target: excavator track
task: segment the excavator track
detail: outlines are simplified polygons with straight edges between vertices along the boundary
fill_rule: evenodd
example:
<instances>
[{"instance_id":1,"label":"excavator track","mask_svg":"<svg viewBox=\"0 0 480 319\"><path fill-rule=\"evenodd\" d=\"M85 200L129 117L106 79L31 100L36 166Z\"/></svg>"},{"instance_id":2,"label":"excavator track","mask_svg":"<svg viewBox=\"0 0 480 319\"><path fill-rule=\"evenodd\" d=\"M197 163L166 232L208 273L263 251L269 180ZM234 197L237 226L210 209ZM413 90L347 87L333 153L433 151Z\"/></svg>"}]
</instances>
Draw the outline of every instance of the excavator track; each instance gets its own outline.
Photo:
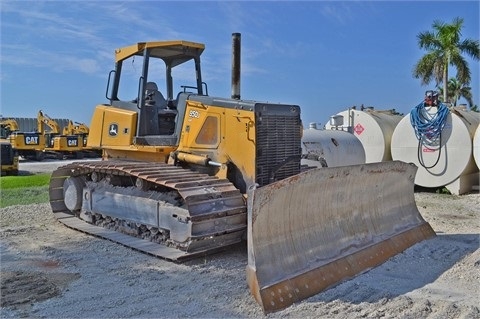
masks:
<instances>
[{"instance_id":1,"label":"excavator track","mask_svg":"<svg viewBox=\"0 0 480 319\"><path fill-rule=\"evenodd\" d=\"M57 220L69 227L89 234L113 241L142 252L169 260L179 262L198 256L223 250L245 238L247 223L247 210L244 197L230 181L168 164L119 161L100 161L96 162L77 162L60 167L52 173L49 191L51 208ZM166 195L176 200L165 201ZM134 227L126 230L125 225Z\"/></svg>"}]
</instances>

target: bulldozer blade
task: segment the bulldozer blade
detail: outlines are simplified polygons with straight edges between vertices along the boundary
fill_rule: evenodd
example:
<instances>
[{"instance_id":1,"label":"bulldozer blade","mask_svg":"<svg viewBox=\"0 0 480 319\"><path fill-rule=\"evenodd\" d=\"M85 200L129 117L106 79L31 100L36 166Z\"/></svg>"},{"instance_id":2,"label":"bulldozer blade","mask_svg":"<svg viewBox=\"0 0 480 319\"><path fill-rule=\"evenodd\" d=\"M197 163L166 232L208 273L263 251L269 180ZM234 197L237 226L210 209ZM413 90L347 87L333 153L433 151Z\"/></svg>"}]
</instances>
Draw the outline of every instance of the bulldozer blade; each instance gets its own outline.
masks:
<instances>
[{"instance_id":1,"label":"bulldozer blade","mask_svg":"<svg viewBox=\"0 0 480 319\"><path fill-rule=\"evenodd\" d=\"M330 168L312 169L286 179L258 188L252 187L248 193L248 251L247 280L251 292L266 314L278 311L381 264L393 256L422 240L435 236L435 232L419 213L414 198L414 180L417 169L415 165L397 161Z\"/></svg>"}]
</instances>

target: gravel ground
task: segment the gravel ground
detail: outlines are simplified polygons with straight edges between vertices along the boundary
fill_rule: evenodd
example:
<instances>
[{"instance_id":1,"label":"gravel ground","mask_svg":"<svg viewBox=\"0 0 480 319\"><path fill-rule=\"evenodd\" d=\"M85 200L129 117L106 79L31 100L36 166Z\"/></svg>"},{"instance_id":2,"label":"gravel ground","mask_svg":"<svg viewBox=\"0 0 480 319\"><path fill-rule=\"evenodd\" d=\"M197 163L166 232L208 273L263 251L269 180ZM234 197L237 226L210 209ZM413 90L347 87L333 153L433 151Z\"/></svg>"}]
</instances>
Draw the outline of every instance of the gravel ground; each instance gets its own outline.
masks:
<instances>
[{"instance_id":1,"label":"gravel ground","mask_svg":"<svg viewBox=\"0 0 480 319\"><path fill-rule=\"evenodd\" d=\"M71 230L55 220L48 203L0 208L1 296L1 318L31 317L36 318L253 318L265 316L249 292L245 277L245 267L247 263L246 244L240 244L225 252L180 264L172 263L140 253L114 243ZM273 318L480 318L479 298L480 266L479 234L480 226L480 194L456 196L420 192L415 194L417 204L422 215L432 226L437 233L436 237L417 244L378 267L281 311L264 317Z\"/></svg>"},{"instance_id":2,"label":"gravel ground","mask_svg":"<svg viewBox=\"0 0 480 319\"><path fill-rule=\"evenodd\" d=\"M22 158L19 163L19 175L33 174L38 173L47 173L51 172L57 168L61 166L69 164L80 160L59 160L47 159L40 161L26 160ZM95 159L83 159L80 161L99 161L100 159L93 158Z\"/></svg>"}]
</instances>

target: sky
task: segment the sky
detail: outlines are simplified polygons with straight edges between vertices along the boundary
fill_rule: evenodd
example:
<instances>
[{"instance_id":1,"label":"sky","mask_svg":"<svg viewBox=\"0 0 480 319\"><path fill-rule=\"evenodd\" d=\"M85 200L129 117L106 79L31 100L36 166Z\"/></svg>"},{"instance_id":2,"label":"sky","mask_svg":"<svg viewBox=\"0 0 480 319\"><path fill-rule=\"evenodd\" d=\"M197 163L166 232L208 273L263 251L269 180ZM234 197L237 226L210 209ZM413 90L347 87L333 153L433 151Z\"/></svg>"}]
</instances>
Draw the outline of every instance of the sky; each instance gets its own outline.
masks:
<instances>
[{"instance_id":1,"label":"sky","mask_svg":"<svg viewBox=\"0 0 480 319\"><path fill-rule=\"evenodd\" d=\"M242 99L300 105L303 123L327 123L330 117L353 106L371 106L380 110L394 109L405 115L422 101L426 90L435 89L434 81L426 86L412 76L413 67L426 52L419 48L417 36L420 32L433 31L432 25L435 20L451 23L456 16L464 19L462 38L479 39L479 1L217 1L18 1L1 0L0 114L5 117L35 117L40 109L52 118L66 118L89 125L95 105L109 103L105 96L108 74L114 67L114 49L146 41L183 40L204 43L206 48L202 56L202 75L210 96L231 97L231 61L232 33L241 32L241 80L240 89ZM471 86L475 105L480 105L479 62L465 56L472 74ZM454 76L456 71L450 67L450 75Z\"/></svg>"}]
</instances>

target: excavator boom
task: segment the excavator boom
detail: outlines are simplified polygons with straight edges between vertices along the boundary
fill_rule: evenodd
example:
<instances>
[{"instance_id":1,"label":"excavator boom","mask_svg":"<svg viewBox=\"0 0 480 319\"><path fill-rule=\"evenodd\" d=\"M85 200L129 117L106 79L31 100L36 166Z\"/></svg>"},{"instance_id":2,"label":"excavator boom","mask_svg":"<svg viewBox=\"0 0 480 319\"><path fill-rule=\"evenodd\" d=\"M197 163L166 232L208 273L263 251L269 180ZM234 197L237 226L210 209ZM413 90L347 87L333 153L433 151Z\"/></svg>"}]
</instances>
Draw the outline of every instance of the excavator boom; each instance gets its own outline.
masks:
<instances>
[{"instance_id":1,"label":"excavator boom","mask_svg":"<svg viewBox=\"0 0 480 319\"><path fill-rule=\"evenodd\" d=\"M3 119L0 123L1 127L6 129L10 132L14 132L19 130L19 127L15 119Z\"/></svg>"},{"instance_id":2,"label":"excavator boom","mask_svg":"<svg viewBox=\"0 0 480 319\"><path fill-rule=\"evenodd\" d=\"M51 130L52 133L56 134L60 134L60 127L58 123L40 110L37 114L37 123L38 129L37 127L38 132L42 133L43 134L45 133L44 124L48 126Z\"/></svg>"},{"instance_id":3,"label":"excavator boom","mask_svg":"<svg viewBox=\"0 0 480 319\"><path fill-rule=\"evenodd\" d=\"M66 125L63 129L63 135L73 135L88 134L89 132L89 128L83 123L81 123L75 122L76 125L75 126L71 120L69 120L67 126Z\"/></svg>"}]
</instances>

